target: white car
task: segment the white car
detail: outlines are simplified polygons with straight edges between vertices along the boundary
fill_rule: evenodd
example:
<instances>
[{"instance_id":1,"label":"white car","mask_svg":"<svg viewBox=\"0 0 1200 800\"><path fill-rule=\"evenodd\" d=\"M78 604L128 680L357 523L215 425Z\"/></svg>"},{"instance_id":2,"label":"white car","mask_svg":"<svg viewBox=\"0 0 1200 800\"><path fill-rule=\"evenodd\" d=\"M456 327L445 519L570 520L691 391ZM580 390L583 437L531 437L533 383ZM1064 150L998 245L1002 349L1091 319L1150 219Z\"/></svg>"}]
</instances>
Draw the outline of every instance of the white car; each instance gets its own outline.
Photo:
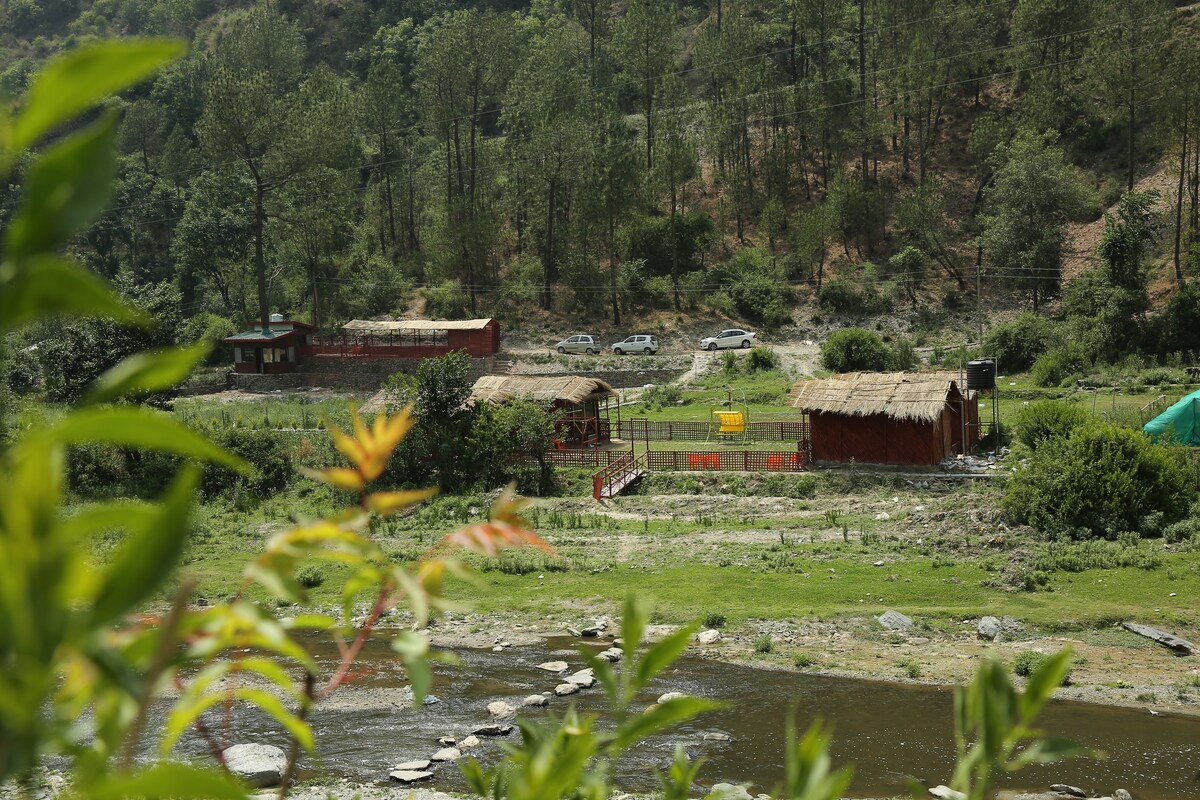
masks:
<instances>
[{"instance_id":1,"label":"white car","mask_svg":"<svg viewBox=\"0 0 1200 800\"><path fill-rule=\"evenodd\" d=\"M598 353L600 346L593 336L587 335L574 335L554 345L554 349L560 354L581 354L594 355Z\"/></svg>"},{"instance_id":2,"label":"white car","mask_svg":"<svg viewBox=\"0 0 1200 800\"><path fill-rule=\"evenodd\" d=\"M612 351L618 355L623 355L627 353L636 353L640 352L646 355L652 355L657 353L659 349L659 342L655 337L647 335L634 335L612 345Z\"/></svg>"},{"instance_id":3,"label":"white car","mask_svg":"<svg viewBox=\"0 0 1200 800\"><path fill-rule=\"evenodd\" d=\"M756 333L739 329L727 329L714 336L703 339L699 342L700 349L714 351L718 349L735 348L748 348L756 342Z\"/></svg>"}]
</instances>

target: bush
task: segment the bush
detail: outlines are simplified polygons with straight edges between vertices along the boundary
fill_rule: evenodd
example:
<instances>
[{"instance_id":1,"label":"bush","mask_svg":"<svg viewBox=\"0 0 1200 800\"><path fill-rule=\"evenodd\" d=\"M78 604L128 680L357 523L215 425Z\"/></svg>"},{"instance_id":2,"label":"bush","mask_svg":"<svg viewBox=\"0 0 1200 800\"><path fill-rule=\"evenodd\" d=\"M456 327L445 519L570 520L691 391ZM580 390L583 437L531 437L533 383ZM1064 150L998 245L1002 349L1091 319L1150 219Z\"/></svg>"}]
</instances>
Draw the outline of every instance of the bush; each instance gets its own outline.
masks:
<instances>
[{"instance_id":1,"label":"bush","mask_svg":"<svg viewBox=\"0 0 1200 800\"><path fill-rule=\"evenodd\" d=\"M1017 676L1028 677L1037 672L1052 656L1035 651L1023 651L1014 660L1012 670ZM1060 685L1068 687L1071 683L1071 669L1069 666Z\"/></svg>"},{"instance_id":2,"label":"bush","mask_svg":"<svg viewBox=\"0 0 1200 800\"><path fill-rule=\"evenodd\" d=\"M816 664L817 659L808 653L799 653L795 655L793 662L796 668L801 669L805 669L811 667Z\"/></svg>"},{"instance_id":3,"label":"bush","mask_svg":"<svg viewBox=\"0 0 1200 800\"><path fill-rule=\"evenodd\" d=\"M727 619L723 613L716 612L707 614L704 620L704 628L721 628L726 625Z\"/></svg>"},{"instance_id":4,"label":"bush","mask_svg":"<svg viewBox=\"0 0 1200 800\"><path fill-rule=\"evenodd\" d=\"M795 499L809 499L815 496L817 492L817 480L815 476L809 474L797 475L775 474L767 477L764 487L768 496L787 497Z\"/></svg>"},{"instance_id":5,"label":"bush","mask_svg":"<svg viewBox=\"0 0 1200 800\"><path fill-rule=\"evenodd\" d=\"M887 369L892 361L893 354L879 335L861 328L845 328L834 333L821 347L821 358L823 366L827 369L837 373L860 371L878 371Z\"/></svg>"},{"instance_id":6,"label":"bush","mask_svg":"<svg viewBox=\"0 0 1200 800\"><path fill-rule=\"evenodd\" d=\"M892 350L890 368L901 371L911 370L916 368L919 363L919 359L912 341L906 338L900 338L895 344Z\"/></svg>"},{"instance_id":7,"label":"bush","mask_svg":"<svg viewBox=\"0 0 1200 800\"><path fill-rule=\"evenodd\" d=\"M1036 385L1048 387L1060 385L1089 368L1092 362L1083 347L1073 342L1066 342L1051 348L1038 357L1032 366L1031 375Z\"/></svg>"},{"instance_id":8,"label":"bush","mask_svg":"<svg viewBox=\"0 0 1200 800\"><path fill-rule=\"evenodd\" d=\"M425 301L425 312L427 317L433 319L461 319L467 316L470 305L469 297L457 281L446 281L435 287L429 287L422 290Z\"/></svg>"},{"instance_id":9,"label":"bush","mask_svg":"<svg viewBox=\"0 0 1200 800\"><path fill-rule=\"evenodd\" d=\"M211 466L205 468L202 486L205 495L211 497L226 491L245 490L258 499L262 499L285 487L294 473L289 452L281 436L271 431L257 431L240 428L231 428L216 432L211 438L219 445L248 461L255 469L254 476L243 476L223 467Z\"/></svg>"},{"instance_id":10,"label":"bush","mask_svg":"<svg viewBox=\"0 0 1200 800\"><path fill-rule=\"evenodd\" d=\"M722 353L722 371L727 375L734 375L740 372L740 363L739 358L736 352L731 350L727 350Z\"/></svg>"},{"instance_id":11,"label":"bush","mask_svg":"<svg viewBox=\"0 0 1200 800\"><path fill-rule=\"evenodd\" d=\"M296 572L296 580L302 587L309 588L315 588L320 586L324 583L325 577L319 566L310 564L302 567Z\"/></svg>"},{"instance_id":12,"label":"bush","mask_svg":"<svg viewBox=\"0 0 1200 800\"><path fill-rule=\"evenodd\" d=\"M1087 412L1077 405L1059 401L1044 400L1022 407L1016 414L1016 432L1018 440L1033 450L1037 450L1041 444L1052 439L1065 439L1077 428L1085 424L1089 418Z\"/></svg>"},{"instance_id":13,"label":"bush","mask_svg":"<svg viewBox=\"0 0 1200 800\"><path fill-rule=\"evenodd\" d=\"M1161 511L1160 525L1173 523L1184 517L1195 494L1184 458L1175 450L1152 443L1144 433L1105 423L1093 422L1077 428L1057 447L1037 449L1024 467L1009 480L1004 505L1011 518L1044 531L1065 532L1079 539L1097 535L1114 540L1120 532L1141 530L1145 517Z\"/></svg>"},{"instance_id":14,"label":"bush","mask_svg":"<svg viewBox=\"0 0 1200 800\"><path fill-rule=\"evenodd\" d=\"M764 635L756 638L754 642L754 652L761 654L770 654L773 650L774 646L772 638L768 635Z\"/></svg>"},{"instance_id":15,"label":"bush","mask_svg":"<svg viewBox=\"0 0 1200 800\"><path fill-rule=\"evenodd\" d=\"M665 385L654 385L650 388L643 391L641 398L645 410L660 410L666 406L673 406L683 399L683 388L676 384L667 384Z\"/></svg>"},{"instance_id":16,"label":"bush","mask_svg":"<svg viewBox=\"0 0 1200 800\"><path fill-rule=\"evenodd\" d=\"M779 365L779 358L773 350L767 347L761 346L755 346L749 352L746 359L746 371L752 374L757 372L775 370Z\"/></svg>"},{"instance_id":17,"label":"bush","mask_svg":"<svg viewBox=\"0 0 1200 800\"><path fill-rule=\"evenodd\" d=\"M999 366L1008 373L1027 371L1034 363L1053 343L1056 325L1047 318L1032 312L1024 312L1011 321L997 325L988 332L983 343L984 353L997 358Z\"/></svg>"},{"instance_id":18,"label":"bush","mask_svg":"<svg viewBox=\"0 0 1200 800\"><path fill-rule=\"evenodd\" d=\"M905 675L912 680L916 680L920 678L922 671L920 664L912 659L903 659L897 663L897 666L904 670Z\"/></svg>"}]
</instances>

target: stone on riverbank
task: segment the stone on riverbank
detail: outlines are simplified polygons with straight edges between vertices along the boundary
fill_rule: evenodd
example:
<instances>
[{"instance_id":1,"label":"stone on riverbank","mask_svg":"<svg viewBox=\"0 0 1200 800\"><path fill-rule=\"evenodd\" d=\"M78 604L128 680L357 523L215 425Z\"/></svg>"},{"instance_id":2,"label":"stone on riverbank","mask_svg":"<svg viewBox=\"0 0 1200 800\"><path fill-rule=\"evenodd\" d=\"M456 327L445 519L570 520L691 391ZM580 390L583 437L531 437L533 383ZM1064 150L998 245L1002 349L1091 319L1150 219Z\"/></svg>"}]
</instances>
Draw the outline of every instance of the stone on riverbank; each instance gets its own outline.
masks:
<instances>
[{"instance_id":1,"label":"stone on riverbank","mask_svg":"<svg viewBox=\"0 0 1200 800\"><path fill-rule=\"evenodd\" d=\"M493 716L499 718L506 718L515 715L515 710L507 701L495 701L487 705L487 711Z\"/></svg>"},{"instance_id":2,"label":"stone on riverbank","mask_svg":"<svg viewBox=\"0 0 1200 800\"><path fill-rule=\"evenodd\" d=\"M554 691L555 695L562 697L572 695L580 691L580 686L574 683L561 683L555 687Z\"/></svg>"},{"instance_id":3,"label":"stone on riverbank","mask_svg":"<svg viewBox=\"0 0 1200 800\"><path fill-rule=\"evenodd\" d=\"M1115 791L1114 796L1114 800L1133 800L1132 796L1126 789L1120 788Z\"/></svg>"},{"instance_id":4,"label":"stone on riverbank","mask_svg":"<svg viewBox=\"0 0 1200 800\"><path fill-rule=\"evenodd\" d=\"M457 743L457 738L448 736L438 737L438 744L444 747L448 747L453 746Z\"/></svg>"},{"instance_id":5,"label":"stone on riverbank","mask_svg":"<svg viewBox=\"0 0 1200 800\"><path fill-rule=\"evenodd\" d=\"M454 761L462 757L462 752L456 747L447 747L439 750L432 755L430 760L434 762L445 762Z\"/></svg>"},{"instance_id":6,"label":"stone on riverbank","mask_svg":"<svg viewBox=\"0 0 1200 800\"><path fill-rule=\"evenodd\" d=\"M489 724L478 727L472 731L473 735L484 737L499 736L507 736L513 729L512 725L500 724Z\"/></svg>"},{"instance_id":7,"label":"stone on riverbank","mask_svg":"<svg viewBox=\"0 0 1200 800\"><path fill-rule=\"evenodd\" d=\"M877 618L879 623L884 627L890 630L897 631L904 631L913 627L914 623L912 619L903 614L894 610L888 610Z\"/></svg>"},{"instance_id":8,"label":"stone on riverbank","mask_svg":"<svg viewBox=\"0 0 1200 800\"><path fill-rule=\"evenodd\" d=\"M684 692L672 691L659 696L656 702L660 705L664 704L673 700L688 697Z\"/></svg>"},{"instance_id":9,"label":"stone on riverbank","mask_svg":"<svg viewBox=\"0 0 1200 800\"><path fill-rule=\"evenodd\" d=\"M474 735L467 735L458 746L462 749L467 749L476 747L480 745L480 739Z\"/></svg>"},{"instance_id":10,"label":"stone on riverbank","mask_svg":"<svg viewBox=\"0 0 1200 800\"><path fill-rule=\"evenodd\" d=\"M581 688L590 688L596 684L597 680L595 677L594 672L591 668L586 668L571 675L566 678L566 682L575 684Z\"/></svg>"},{"instance_id":11,"label":"stone on riverbank","mask_svg":"<svg viewBox=\"0 0 1200 800\"><path fill-rule=\"evenodd\" d=\"M1089 794L1079 787L1063 784L1052 784L1049 788L1054 792L1067 795L1078 798L1087 798Z\"/></svg>"},{"instance_id":12,"label":"stone on riverbank","mask_svg":"<svg viewBox=\"0 0 1200 800\"><path fill-rule=\"evenodd\" d=\"M547 706L549 702L548 698L542 695L536 694L525 698L522 704L525 707L542 707Z\"/></svg>"},{"instance_id":13,"label":"stone on riverbank","mask_svg":"<svg viewBox=\"0 0 1200 800\"><path fill-rule=\"evenodd\" d=\"M619 648L614 647L599 653L598 657L611 663L615 663L620 662L623 656L623 651Z\"/></svg>"},{"instance_id":14,"label":"stone on riverbank","mask_svg":"<svg viewBox=\"0 0 1200 800\"><path fill-rule=\"evenodd\" d=\"M234 745L225 749L222 754L227 768L232 774L257 787L277 786L287 765L287 757L282 749L269 745L249 743Z\"/></svg>"},{"instance_id":15,"label":"stone on riverbank","mask_svg":"<svg viewBox=\"0 0 1200 800\"><path fill-rule=\"evenodd\" d=\"M404 770L398 769L390 772L389 777L393 780L403 783L411 783L427 779L432 777L433 773L428 771L420 770Z\"/></svg>"},{"instance_id":16,"label":"stone on riverbank","mask_svg":"<svg viewBox=\"0 0 1200 800\"><path fill-rule=\"evenodd\" d=\"M720 631L715 629L708 629L699 632L696 636L697 643L701 645L711 645L721 640L722 636Z\"/></svg>"},{"instance_id":17,"label":"stone on riverbank","mask_svg":"<svg viewBox=\"0 0 1200 800\"><path fill-rule=\"evenodd\" d=\"M564 661L549 661L537 665L538 668L549 672L558 673L565 672L568 668L568 664Z\"/></svg>"},{"instance_id":18,"label":"stone on riverbank","mask_svg":"<svg viewBox=\"0 0 1200 800\"><path fill-rule=\"evenodd\" d=\"M754 800L744 787L727 783L718 783L713 785L707 797L713 800Z\"/></svg>"},{"instance_id":19,"label":"stone on riverbank","mask_svg":"<svg viewBox=\"0 0 1200 800\"><path fill-rule=\"evenodd\" d=\"M967 795L952 789L943 785L939 785L929 789L928 792L931 796L940 800L967 800Z\"/></svg>"}]
</instances>

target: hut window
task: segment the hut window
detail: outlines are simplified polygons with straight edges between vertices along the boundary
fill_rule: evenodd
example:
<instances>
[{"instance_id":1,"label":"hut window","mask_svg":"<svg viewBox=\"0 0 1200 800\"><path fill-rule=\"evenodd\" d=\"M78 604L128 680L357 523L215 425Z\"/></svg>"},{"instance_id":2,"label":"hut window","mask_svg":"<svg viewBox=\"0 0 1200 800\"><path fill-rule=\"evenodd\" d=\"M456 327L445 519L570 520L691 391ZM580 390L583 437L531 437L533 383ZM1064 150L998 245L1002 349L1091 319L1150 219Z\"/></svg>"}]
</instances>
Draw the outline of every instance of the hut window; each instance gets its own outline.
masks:
<instances>
[{"instance_id":1,"label":"hut window","mask_svg":"<svg viewBox=\"0 0 1200 800\"><path fill-rule=\"evenodd\" d=\"M243 362L243 349L237 346L234 350L234 359L235 363Z\"/></svg>"},{"instance_id":2,"label":"hut window","mask_svg":"<svg viewBox=\"0 0 1200 800\"><path fill-rule=\"evenodd\" d=\"M275 360L275 350L272 348L263 348L263 361L266 363L273 363Z\"/></svg>"}]
</instances>

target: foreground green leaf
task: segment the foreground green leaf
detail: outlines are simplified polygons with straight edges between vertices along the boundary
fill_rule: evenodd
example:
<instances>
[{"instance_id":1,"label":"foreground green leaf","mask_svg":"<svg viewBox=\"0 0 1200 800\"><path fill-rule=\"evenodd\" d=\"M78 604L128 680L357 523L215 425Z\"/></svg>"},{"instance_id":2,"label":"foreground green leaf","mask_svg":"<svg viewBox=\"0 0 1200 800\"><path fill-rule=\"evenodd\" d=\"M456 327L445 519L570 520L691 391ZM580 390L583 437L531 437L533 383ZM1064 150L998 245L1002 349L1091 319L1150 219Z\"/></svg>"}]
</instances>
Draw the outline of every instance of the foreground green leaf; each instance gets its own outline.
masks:
<instances>
[{"instance_id":1,"label":"foreground green leaf","mask_svg":"<svg viewBox=\"0 0 1200 800\"><path fill-rule=\"evenodd\" d=\"M99 377L85 399L85 403L99 403L135 395L146 394L171 388L184 381L212 349L206 342L185 348L174 348L138 353L125 359Z\"/></svg>"},{"instance_id":2,"label":"foreground green leaf","mask_svg":"<svg viewBox=\"0 0 1200 800\"><path fill-rule=\"evenodd\" d=\"M55 315L86 316L102 316L133 324L148 324L149 320L140 312L124 304L119 298L101 279L63 258L56 256L38 256L23 261L19 269L12 261L0 265L0 332L12 330L40 318Z\"/></svg>"}]
</instances>

